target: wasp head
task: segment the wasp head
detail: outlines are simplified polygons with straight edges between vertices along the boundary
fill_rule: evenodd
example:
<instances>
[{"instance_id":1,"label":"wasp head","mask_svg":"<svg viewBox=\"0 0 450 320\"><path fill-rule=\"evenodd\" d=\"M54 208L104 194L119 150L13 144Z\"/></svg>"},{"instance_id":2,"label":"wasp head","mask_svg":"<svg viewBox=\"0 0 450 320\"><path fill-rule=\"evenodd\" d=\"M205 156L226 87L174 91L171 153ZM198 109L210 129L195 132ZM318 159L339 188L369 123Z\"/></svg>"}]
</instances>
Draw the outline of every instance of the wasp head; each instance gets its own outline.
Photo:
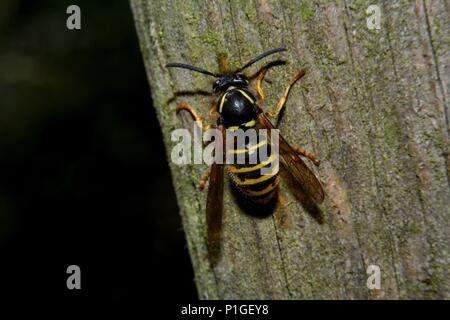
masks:
<instances>
[{"instance_id":1,"label":"wasp head","mask_svg":"<svg viewBox=\"0 0 450 320\"><path fill-rule=\"evenodd\" d=\"M229 74L221 77L214 82L213 87L214 92L217 93L226 91L227 88L232 87L245 87L247 86L249 82L247 77L243 74Z\"/></svg>"}]
</instances>

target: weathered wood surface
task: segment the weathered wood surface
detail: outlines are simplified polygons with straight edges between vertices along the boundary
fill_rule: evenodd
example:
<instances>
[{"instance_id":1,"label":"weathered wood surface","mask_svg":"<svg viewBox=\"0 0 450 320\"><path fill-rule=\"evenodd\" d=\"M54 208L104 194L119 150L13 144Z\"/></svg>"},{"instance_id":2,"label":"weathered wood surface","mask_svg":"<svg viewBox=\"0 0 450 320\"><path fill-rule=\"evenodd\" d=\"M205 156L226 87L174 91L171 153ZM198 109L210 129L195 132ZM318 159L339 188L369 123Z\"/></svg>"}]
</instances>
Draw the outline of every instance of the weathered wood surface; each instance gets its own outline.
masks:
<instances>
[{"instance_id":1,"label":"weathered wood surface","mask_svg":"<svg viewBox=\"0 0 450 320\"><path fill-rule=\"evenodd\" d=\"M324 222L320 223L305 211L284 184L280 204L271 216L260 220L242 212L226 184L222 258L214 268L208 262L205 240L205 193L198 189L198 181L205 169L205 165L179 166L170 164L200 298L294 299L449 298L449 207L450 199L448 173L448 113L450 74L450 6L448 1L378 1L381 8L381 29L377 32L366 27L366 8L374 1L255 1L131 0L133 10L152 93L153 102L162 130L170 161L172 129L191 126L188 115L176 115L174 108L177 103L190 103L206 115L212 99L202 92L211 89L211 79L200 74L179 70L165 70L164 65L169 62L185 62L217 71L217 55L227 53L232 64L237 66L267 49L285 45L290 51L282 56L287 63L270 69L267 75L271 82L264 84L267 110L272 110L290 78L302 67L307 69L307 74L293 89L279 127L286 138L314 152L322 161L321 167L313 169L321 179L327 194L323 208ZM381 290L368 290L366 269L371 263L380 266L382 274Z\"/></svg>"}]
</instances>

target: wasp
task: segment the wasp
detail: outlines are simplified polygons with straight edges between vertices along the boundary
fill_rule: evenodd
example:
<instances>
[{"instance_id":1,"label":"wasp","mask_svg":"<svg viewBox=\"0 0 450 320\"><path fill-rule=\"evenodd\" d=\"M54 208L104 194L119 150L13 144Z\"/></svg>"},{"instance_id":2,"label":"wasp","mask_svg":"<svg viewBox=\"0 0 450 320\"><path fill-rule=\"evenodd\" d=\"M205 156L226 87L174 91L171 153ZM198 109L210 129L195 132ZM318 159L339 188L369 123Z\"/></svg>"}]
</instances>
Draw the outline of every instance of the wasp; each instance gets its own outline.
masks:
<instances>
[{"instance_id":1,"label":"wasp","mask_svg":"<svg viewBox=\"0 0 450 320\"><path fill-rule=\"evenodd\" d=\"M277 105L274 112L265 113L261 106L264 99L262 84L267 68L263 68L257 75L256 84L253 90L258 98L250 90L250 78L243 73L245 69L270 55L281 52L286 51L286 48L275 48L258 55L236 70L219 73L214 73L198 67L182 63L170 63L165 66L169 68L182 68L216 78L212 88L218 98L208 114L217 116L217 123L215 127L223 133L227 130L253 130L267 129L267 139L261 139L252 144L247 144L242 147L231 150L231 152L249 154L264 146L272 144L272 140L268 142L274 126L268 117L277 119L283 109L292 86L305 75L305 70L301 69L289 83ZM239 165L233 164L226 165L228 174L236 190L252 203L263 205L274 199L279 188L279 181L278 166L270 174L261 174L261 169L269 166L275 161L279 160L306 194L318 204L322 203L324 199L324 192L320 182L300 157L303 156L311 160L315 165L319 165L320 162L315 155L298 146L290 145L282 136L278 134L278 154L268 151L266 158L258 158L257 163L250 163L247 158L245 162ZM213 242L219 238L223 207L223 194L224 164L214 162L199 183L202 190L209 179L206 209L206 217L209 241ZM189 112L195 121L201 124L203 119L190 105L181 104L176 107L177 111L185 110ZM223 146L226 141L215 141ZM224 140L225 134L221 134ZM211 127L207 126L204 130Z\"/></svg>"}]
</instances>

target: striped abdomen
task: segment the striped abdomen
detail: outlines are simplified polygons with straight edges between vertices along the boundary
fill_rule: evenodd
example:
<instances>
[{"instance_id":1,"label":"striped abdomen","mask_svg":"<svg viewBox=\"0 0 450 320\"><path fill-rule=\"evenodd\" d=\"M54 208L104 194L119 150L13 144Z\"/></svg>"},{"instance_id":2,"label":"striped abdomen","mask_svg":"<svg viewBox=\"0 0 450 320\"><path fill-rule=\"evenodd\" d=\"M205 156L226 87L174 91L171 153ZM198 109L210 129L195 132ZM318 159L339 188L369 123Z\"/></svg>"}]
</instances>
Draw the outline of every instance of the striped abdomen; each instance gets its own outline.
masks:
<instances>
[{"instance_id":1,"label":"striped abdomen","mask_svg":"<svg viewBox=\"0 0 450 320\"><path fill-rule=\"evenodd\" d=\"M272 154L270 144L267 138L260 137L257 139L250 139L240 146L235 141L233 150L226 150L235 157L232 165L227 165L228 173L231 178L233 183L239 190L242 194L252 201L259 204L264 204L270 201L276 194L279 182L278 171L278 159L275 153ZM239 156L245 160L240 165L238 162ZM266 169L261 172L264 167Z\"/></svg>"}]
</instances>

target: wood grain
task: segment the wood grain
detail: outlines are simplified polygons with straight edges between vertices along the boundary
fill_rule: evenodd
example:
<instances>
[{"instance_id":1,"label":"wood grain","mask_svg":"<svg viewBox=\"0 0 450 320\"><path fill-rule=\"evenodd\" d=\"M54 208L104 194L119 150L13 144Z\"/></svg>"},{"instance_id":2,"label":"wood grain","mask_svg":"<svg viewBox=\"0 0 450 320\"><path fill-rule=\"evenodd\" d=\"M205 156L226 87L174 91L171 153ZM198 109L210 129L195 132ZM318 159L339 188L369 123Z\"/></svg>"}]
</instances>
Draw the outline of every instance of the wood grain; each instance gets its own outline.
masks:
<instances>
[{"instance_id":1,"label":"wood grain","mask_svg":"<svg viewBox=\"0 0 450 320\"><path fill-rule=\"evenodd\" d=\"M131 0L138 34L150 84L154 107L162 129L200 298L205 299L418 299L450 298L448 269L449 265L449 128L448 113L450 73L450 8L449 1L379 1L381 12L381 30L368 30L366 9L373 1L255 1ZM282 134L289 141L303 146L321 159L321 167L313 169L322 182L327 194L323 208L323 224L307 212L284 183L280 200L273 214L263 218L256 218L238 206L227 181L225 188L222 257L213 268L207 258L205 215L206 193L198 189L198 181L206 169L206 165L176 166L170 162L170 151L174 144L170 138L173 129L191 126L188 118L174 113L176 103L189 103L206 116L213 100L205 92L211 90L211 79L200 74L164 69L167 62L186 62L217 72L217 57L226 54L235 68L264 50L286 45L288 53L283 55L284 64L273 67L267 73L268 83L264 83L266 98L264 108L272 112L286 85L301 67L308 72L291 91L284 114L279 123ZM380 266L382 274L381 290L368 290L366 269L371 263Z\"/></svg>"}]
</instances>

